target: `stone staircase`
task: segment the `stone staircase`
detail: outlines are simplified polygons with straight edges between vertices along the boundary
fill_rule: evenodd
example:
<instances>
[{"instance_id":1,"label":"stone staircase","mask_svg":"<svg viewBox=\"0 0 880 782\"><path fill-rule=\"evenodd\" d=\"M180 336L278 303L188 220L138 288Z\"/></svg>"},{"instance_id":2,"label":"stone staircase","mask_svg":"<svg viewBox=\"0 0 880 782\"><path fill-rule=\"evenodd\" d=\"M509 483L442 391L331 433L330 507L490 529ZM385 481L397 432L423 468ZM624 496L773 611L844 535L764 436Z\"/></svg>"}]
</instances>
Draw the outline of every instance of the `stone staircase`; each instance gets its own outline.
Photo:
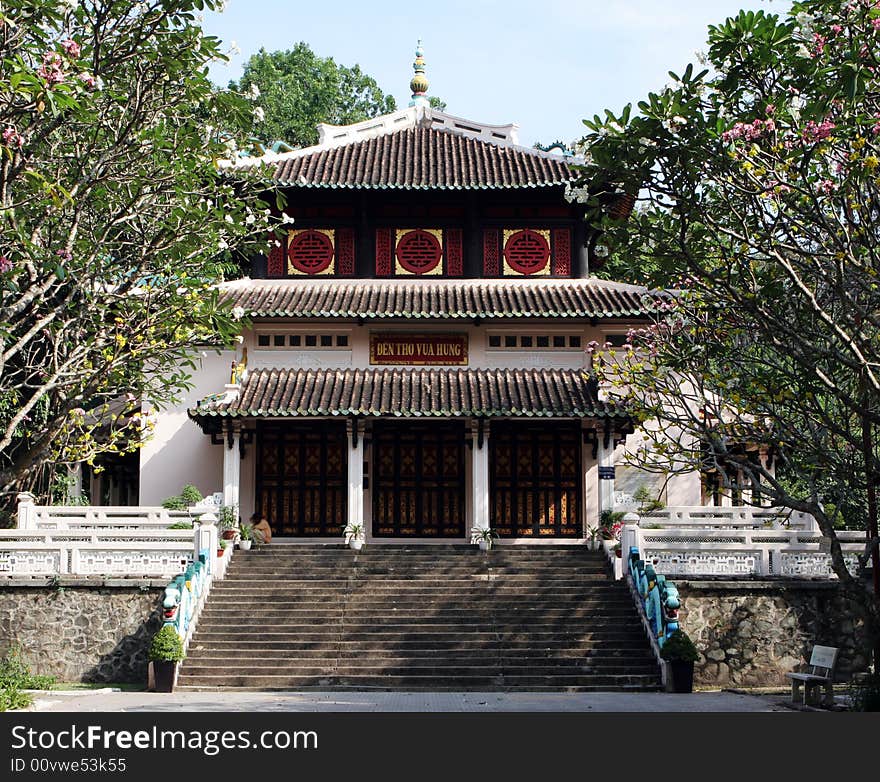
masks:
<instances>
[{"instance_id":1,"label":"stone staircase","mask_svg":"<svg viewBox=\"0 0 880 782\"><path fill-rule=\"evenodd\" d=\"M358 554L342 546L273 545L235 554L225 579L213 587L178 678L179 689L237 688L262 690L349 689L421 690L644 690L660 688L659 670L625 585L612 580L602 556L579 546L532 546L498 547L486 554L471 546L368 546Z\"/></svg>"}]
</instances>

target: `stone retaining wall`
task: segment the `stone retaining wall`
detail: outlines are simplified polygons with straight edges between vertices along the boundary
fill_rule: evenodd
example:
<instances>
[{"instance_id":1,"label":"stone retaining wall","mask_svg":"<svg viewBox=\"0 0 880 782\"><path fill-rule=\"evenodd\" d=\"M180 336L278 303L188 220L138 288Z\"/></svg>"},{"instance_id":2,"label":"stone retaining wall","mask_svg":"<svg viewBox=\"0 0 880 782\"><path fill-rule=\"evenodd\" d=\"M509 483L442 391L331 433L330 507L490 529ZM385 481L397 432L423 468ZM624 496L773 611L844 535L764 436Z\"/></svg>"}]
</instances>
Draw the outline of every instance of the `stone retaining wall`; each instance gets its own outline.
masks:
<instances>
[{"instance_id":1,"label":"stone retaining wall","mask_svg":"<svg viewBox=\"0 0 880 782\"><path fill-rule=\"evenodd\" d=\"M147 649L152 636L161 625L161 603L167 580L91 579L63 577L56 582L22 579L0 581L0 653L14 643L22 648L24 657L34 673L52 675L65 682L145 683L147 675Z\"/></svg>"},{"instance_id":2,"label":"stone retaining wall","mask_svg":"<svg viewBox=\"0 0 880 782\"><path fill-rule=\"evenodd\" d=\"M682 579L674 578L683 603L680 613L682 626L694 641L702 655L695 667L695 684L709 686L763 686L789 683L784 674L807 662L814 643L838 647L841 651L837 667L837 680L847 680L853 672L864 671L868 665L869 642L857 607L844 597L836 583L827 581Z\"/></svg>"}]
</instances>

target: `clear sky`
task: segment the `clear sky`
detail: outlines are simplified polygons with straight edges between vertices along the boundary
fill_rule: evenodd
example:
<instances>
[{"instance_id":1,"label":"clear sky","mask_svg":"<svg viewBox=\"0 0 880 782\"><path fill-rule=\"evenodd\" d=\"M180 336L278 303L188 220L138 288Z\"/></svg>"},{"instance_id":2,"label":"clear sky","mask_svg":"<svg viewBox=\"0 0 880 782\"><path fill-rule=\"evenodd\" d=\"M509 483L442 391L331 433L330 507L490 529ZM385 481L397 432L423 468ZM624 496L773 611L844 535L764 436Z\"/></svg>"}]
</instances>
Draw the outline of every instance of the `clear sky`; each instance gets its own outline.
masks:
<instances>
[{"instance_id":1,"label":"clear sky","mask_svg":"<svg viewBox=\"0 0 880 782\"><path fill-rule=\"evenodd\" d=\"M248 56L264 46L269 51L289 48L303 40L320 56L331 56L342 65L357 64L403 107L407 105L416 39L422 38L431 94L445 100L447 112L483 123L520 125L520 143L570 141L584 135L583 118L639 100L668 81L668 70L680 72L698 50L706 50L707 25L719 23L743 8L782 14L791 6L787 0L482 0L424 0L415 3L396 0L308 0L230 0L223 14L206 14L204 31L242 49L227 65L214 66L210 75L220 85L238 77Z\"/></svg>"}]
</instances>

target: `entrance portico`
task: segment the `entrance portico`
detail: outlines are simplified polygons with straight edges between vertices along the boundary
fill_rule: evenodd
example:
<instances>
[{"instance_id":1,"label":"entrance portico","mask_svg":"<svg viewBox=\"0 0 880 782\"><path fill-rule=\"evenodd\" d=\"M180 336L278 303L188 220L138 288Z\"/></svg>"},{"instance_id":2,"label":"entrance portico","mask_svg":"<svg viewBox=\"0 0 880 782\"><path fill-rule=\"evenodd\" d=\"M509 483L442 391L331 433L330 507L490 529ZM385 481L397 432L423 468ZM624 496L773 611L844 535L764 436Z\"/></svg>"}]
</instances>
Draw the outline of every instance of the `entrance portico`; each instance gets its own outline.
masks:
<instances>
[{"instance_id":1,"label":"entrance portico","mask_svg":"<svg viewBox=\"0 0 880 782\"><path fill-rule=\"evenodd\" d=\"M233 494L254 497L253 510L266 516L279 536L306 541L341 537L345 524L362 523L369 539L379 542L426 540L468 542L473 527L492 527L502 540L583 540L586 526L597 524L599 508L590 498L603 495L596 468L608 432L610 447L631 428L630 418L598 400L586 374L576 370L513 370L415 369L373 370L269 370L251 371L232 401L211 402L189 412L206 432L216 435L226 429L252 443L251 471L227 463L239 456L240 448L227 449L224 474L252 484L252 491L233 488Z\"/></svg>"}]
</instances>

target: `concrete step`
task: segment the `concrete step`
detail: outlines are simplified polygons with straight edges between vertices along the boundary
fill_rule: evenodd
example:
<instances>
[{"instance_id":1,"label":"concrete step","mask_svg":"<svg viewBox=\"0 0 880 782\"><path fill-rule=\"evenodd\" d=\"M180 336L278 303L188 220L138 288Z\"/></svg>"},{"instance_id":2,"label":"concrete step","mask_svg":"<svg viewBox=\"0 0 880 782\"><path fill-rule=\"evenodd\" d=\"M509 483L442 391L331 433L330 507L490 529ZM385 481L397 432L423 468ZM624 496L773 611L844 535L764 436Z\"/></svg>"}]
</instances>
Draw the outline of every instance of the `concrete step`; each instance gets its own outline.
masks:
<instances>
[{"instance_id":1,"label":"concrete step","mask_svg":"<svg viewBox=\"0 0 880 782\"><path fill-rule=\"evenodd\" d=\"M336 676L327 675L305 676L273 675L250 675L239 673L226 673L192 676L182 670L178 680L180 688L229 688L282 690L319 689L365 689L406 690L411 688L423 691L474 691L503 689L574 690L612 691L621 689L640 690L659 690L658 676L646 675L572 675L568 676L484 675L447 677L406 675L395 676L377 675L358 675Z\"/></svg>"}]
</instances>

